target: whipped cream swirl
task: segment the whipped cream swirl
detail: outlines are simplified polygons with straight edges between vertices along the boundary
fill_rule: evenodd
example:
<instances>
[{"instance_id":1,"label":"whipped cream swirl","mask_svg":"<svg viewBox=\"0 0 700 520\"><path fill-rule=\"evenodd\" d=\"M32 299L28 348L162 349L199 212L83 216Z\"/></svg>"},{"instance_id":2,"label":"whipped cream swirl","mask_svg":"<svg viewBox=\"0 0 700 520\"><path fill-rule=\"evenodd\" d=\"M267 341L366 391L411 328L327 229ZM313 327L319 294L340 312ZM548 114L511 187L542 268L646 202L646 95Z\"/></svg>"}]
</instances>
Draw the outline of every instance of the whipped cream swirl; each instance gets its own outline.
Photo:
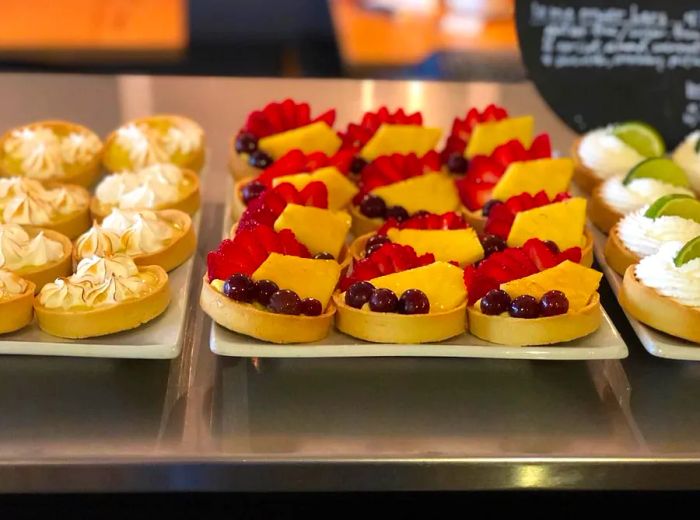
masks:
<instances>
[{"instance_id":1,"label":"whipped cream swirl","mask_svg":"<svg viewBox=\"0 0 700 520\"><path fill-rule=\"evenodd\" d=\"M618 176L606 180L601 186L601 194L606 204L620 213L625 214L636 210L647 204L650 204L662 196L670 194L682 194L693 195L692 191L651 178L643 178L633 179L629 184L625 185L622 183L623 177Z\"/></svg>"},{"instance_id":2,"label":"whipped cream swirl","mask_svg":"<svg viewBox=\"0 0 700 520\"><path fill-rule=\"evenodd\" d=\"M675 241L684 243L700 235L700 223L677 216L663 216L656 218L649 218L644 216L649 206L645 206L640 209L628 214L620 220L617 226L617 231L620 239L627 248L638 256L643 257L655 254L664 243Z\"/></svg>"},{"instance_id":3,"label":"whipped cream swirl","mask_svg":"<svg viewBox=\"0 0 700 520\"><path fill-rule=\"evenodd\" d=\"M624 175L636 165L645 159L644 157L613 134L611 125L604 128L596 129L585 134L579 143L578 154L583 164L592 170L601 178L607 178L618 175Z\"/></svg>"},{"instance_id":4,"label":"whipped cream swirl","mask_svg":"<svg viewBox=\"0 0 700 520\"><path fill-rule=\"evenodd\" d=\"M171 164L155 164L134 172L126 172L109 175L98 185L95 193L100 202L123 209L155 209L179 201L181 196L182 188L187 185L187 180L180 168Z\"/></svg>"},{"instance_id":5,"label":"whipped cream swirl","mask_svg":"<svg viewBox=\"0 0 700 520\"><path fill-rule=\"evenodd\" d=\"M60 218L85 209L89 204L89 194L85 191L66 187L46 188L38 181L31 179L19 177L0 179L0 222L42 226L51 224Z\"/></svg>"},{"instance_id":6,"label":"whipped cream swirl","mask_svg":"<svg viewBox=\"0 0 700 520\"><path fill-rule=\"evenodd\" d=\"M202 146L203 135L201 129L189 121L184 120L178 121L176 125L170 126L167 131L161 137L162 146L169 155L172 156L177 153L188 154L195 152Z\"/></svg>"},{"instance_id":7,"label":"whipped cream swirl","mask_svg":"<svg viewBox=\"0 0 700 520\"><path fill-rule=\"evenodd\" d=\"M0 226L0 268L12 270L18 270L26 267L41 266L54 262L62 258L65 254L62 243L47 238L42 231L32 238L22 227L16 224L5 224Z\"/></svg>"},{"instance_id":8,"label":"whipped cream swirl","mask_svg":"<svg viewBox=\"0 0 700 520\"><path fill-rule=\"evenodd\" d=\"M680 167L684 169L694 191L700 193L700 152L696 151L700 140L700 130L696 130L688 135L683 141L673 152L672 158Z\"/></svg>"},{"instance_id":9,"label":"whipped cream swirl","mask_svg":"<svg viewBox=\"0 0 700 520\"><path fill-rule=\"evenodd\" d=\"M679 267L675 265L674 260L678 252L683 246L683 242L669 242L662 245L657 253L641 259L635 268L635 276L642 284L655 290L660 294L673 299L684 305L691 307L700 307L700 258L693 259Z\"/></svg>"},{"instance_id":10,"label":"whipped cream swirl","mask_svg":"<svg viewBox=\"0 0 700 520\"><path fill-rule=\"evenodd\" d=\"M26 281L14 273L10 271L0 268L0 300L5 300L24 293L27 291L28 285Z\"/></svg>"}]
</instances>

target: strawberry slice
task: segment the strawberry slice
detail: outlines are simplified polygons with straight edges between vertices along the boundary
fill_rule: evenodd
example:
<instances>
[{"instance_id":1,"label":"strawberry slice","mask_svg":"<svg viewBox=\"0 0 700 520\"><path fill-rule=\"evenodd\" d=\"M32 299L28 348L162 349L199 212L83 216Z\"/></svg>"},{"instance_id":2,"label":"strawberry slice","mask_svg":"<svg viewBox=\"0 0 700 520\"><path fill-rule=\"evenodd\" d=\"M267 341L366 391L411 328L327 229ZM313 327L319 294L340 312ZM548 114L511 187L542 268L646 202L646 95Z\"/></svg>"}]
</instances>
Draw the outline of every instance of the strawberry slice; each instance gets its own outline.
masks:
<instances>
[{"instance_id":1,"label":"strawberry slice","mask_svg":"<svg viewBox=\"0 0 700 520\"><path fill-rule=\"evenodd\" d=\"M306 206L313 206L318 208L327 209L328 207L328 190L326 185L321 182L311 182L302 189L299 193L299 204Z\"/></svg>"},{"instance_id":2,"label":"strawberry slice","mask_svg":"<svg viewBox=\"0 0 700 520\"><path fill-rule=\"evenodd\" d=\"M268 104L261 110L255 110L250 113L242 130L250 133L259 138L264 137L307 125L312 122L308 103L298 103L291 99L286 99L281 102L272 102ZM316 117L313 121L324 121L331 127L335 121L335 110L331 109Z\"/></svg>"},{"instance_id":3,"label":"strawberry slice","mask_svg":"<svg viewBox=\"0 0 700 520\"><path fill-rule=\"evenodd\" d=\"M377 234L386 235L387 231L392 228L403 229L438 230L448 230L465 229L469 227L463 216L455 212L448 212L440 215L429 213L416 214L401 222L391 217L378 229Z\"/></svg>"},{"instance_id":4,"label":"strawberry slice","mask_svg":"<svg viewBox=\"0 0 700 520\"><path fill-rule=\"evenodd\" d=\"M407 154L393 154L376 158L362 169L358 185L360 190L355 199L359 201L369 192L378 187L391 184L429 172L440 170L440 162L439 155L433 150L420 157L413 153Z\"/></svg>"},{"instance_id":5,"label":"strawberry slice","mask_svg":"<svg viewBox=\"0 0 700 520\"><path fill-rule=\"evenodd\" d=\"M332 127L335 121L336 115L336 109L331 109L314 118L312 122L316 122L321 121L325 122L328 126Z\"/></svg>"},{"instance_id":6,"label":"strawberry slice","mask_svg":"<svg viewBox=\"0 0 700 520\"><path fill-rule=\"evenodd\" d=\"M352 271L350 275L344 278L341 282L341 290L345 290L354 282L371 279L376 277L419 267L433 263L435 259L433 254L427 253L419 256L411 246L391 243L386 243L366 257L353 263Z\"/></svg>"},{"instance_id":7,"label":"strawberry slice","mask_svg":"<svg viewBox=\"0 0 700 520\"><path fill-rule=\"evenodd\" d=\"M265 191L258 197L250 202L239 220L238 229L249 229L259 223L274 228L274 223L289 203L328 209L328 190L324 183L316 181L306 185L300 192L293 184L285 182Z\"/></svg>"},{"instance_id":8,"label":"strawberry slice","mask_svg":"<svg viewBox=\"0 0 700 520\"><path fill-rule=\"evenodd\" d=\"M553 267L559 263L557 260L557 255L542 241L538 239L528 239L522 247L525 252L534 263L539 271Z\"/></svg>"},{"instance_id":9,"label":"strawberry slice","mask_svg":"<svg viewBox=\"0 0 700 520\"><path fill-rule=\"evenodd\" d=\"M558 194L551 200L543 190L533 196L527 193L523 193L518 195L513 196L506 200L504 204L499 204L492 207L487 219L484 230L489 233L499 236L505 239L507 238L511 227L517 213L570 198L570 194L564 193Z\"/></svg>"},{"instance_id":10,"label":"strawberry slice","mask_svg":"<svg viewBox=\"0 0 700 520\"><path fill-rule=\"evenodd\" d=\"M372 137L382 124L423 125L422 113L418 112L411 114L406 114L403 109L399 109L392 113L388 110L386 106L382 106L375 112L367 112L363 114L360 124L350 123L345 132L339 132L342 142L341 149L349 149L358 150L364 146Z\"/></svg>"},{"instance_id":11,"label":"strawberry slice","mask_svg":"<svg viewBox=\"0 0 700 520\"><path fill-rule=\"evenodd\" d=\"M491 199L491 195L496 182L485 182L472 180L467 177L454 181L463 204L471 211L475 211L483 207L486 202Z\"/></svg>"},{"instance_id":12,"label":"strawberry slice","mask_svg":"<svg viewBox=\"0 0 700 520\"><path fill-rule=\"evenodd\" d=\"M473 107L468 111L463 119L455 118L452 125L451 132L447 139L445 147L441 152L442 163L446 163L451 155L456 153L462 155L466 149L469 140L476 124L481 122L494 121L506 118L508 115L506 109L490 103L482 112Z\"/></svg>"}]
</instances>

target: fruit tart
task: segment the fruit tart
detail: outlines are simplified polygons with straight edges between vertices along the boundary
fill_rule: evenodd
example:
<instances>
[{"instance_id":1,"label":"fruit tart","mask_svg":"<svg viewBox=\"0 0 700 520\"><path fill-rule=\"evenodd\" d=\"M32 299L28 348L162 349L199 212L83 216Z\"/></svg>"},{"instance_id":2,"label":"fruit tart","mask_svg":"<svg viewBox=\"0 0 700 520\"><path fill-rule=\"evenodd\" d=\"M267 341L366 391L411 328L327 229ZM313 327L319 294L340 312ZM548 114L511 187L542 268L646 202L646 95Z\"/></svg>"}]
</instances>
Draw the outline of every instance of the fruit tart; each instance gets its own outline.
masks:
<instances>
[{"instance_id":1,"label":"fruit tart","mask_svg":"<svg viewBox=\"0 0 700 520\"><path fill-rule=\"evenodd\" d=\"M12 129L0 137L0 176L11 177L17 176L26 177L44 182L64 182L88 187L93 184L100 171L100 163L103 147L102 142L96 134L87 128L75 123L63 121L40 121Z\"/></svg>"},{"instance_id":2,"label":"fruit tart","mask_svg":"<svg viewBox=\"0 0 700 520\"><path fill-rule=\"evenodd\" d=\"M291 230L285 229L278 232L268 226L257 224L238 231L233 238L223 240L216 250L209 253L207 259L208 272L204 277L200 301L202 309L218 324L232 331L265 341L280 344L314 342L326 337L331 328L336 310L331 298L340 277L340 265L332 260L311 258L309 250L297 240Z\"/></svg>"},{"instance_id":3,"label":"fruit tart","mask_svg":"<svg viewBox=\"0 0 700 520\"><path fill-rule=\"evenodd\" d=\"M594 188L590 199L589 210L589 218L600 230L606 233L626 214L635 211L665 195L676 194L692 195L687 177L683 169L668 158L652 158L644 160L627 173L624 177L616 176L607 179Z\"/></svg>"},{"instance_id":4,"label":"fruit tart","mask_svg":"<svg viewBox=\"0 0 700 520\"><path fill-rule=\"evenodd\" d=\"M57 277L69 275L72 271L71 261L72 243L66 236L51 230L32 227L25 227L15 224L0 224L0 268L11 271L33 284L38 292L47 283L51 282Z\"/></svg>"},{"instance_id":5,"label":"fruit tart","mask_svg":"<svg viewBox=\"0 0 700 520\"><path fill-rule=\"evenodd\" d=\"M33 318L33 305L34 295L36 287L33 283L20 277L20 276L13 272L0 267L0 334L4 334L20 330L31 322Z\"/></svg>"},{"instance_id":6,"label":"fruit tart","mask_svg":"<svg viewBox=\"0 0 700 520\"><path fill-rule=\"evenodd\" d=\"M642 258L638 263L628 267L624 275L622 287L619 296L619 302L626 312L641 322L658 330L700 344L700 235L686 243L678 242L669 242L662 245L657 253Z\"/></svg>"},{"instance_id":7,"label":"fruit tart","mask_svg":"<svg viewBox=\"0 0 700 520\"><path fill-rule=\"evenodd\" d=\"M231 236L243 230L250 229L262 224L279 232L286 229L292 231L298 241L306 247L314 258L335 260L347 268L349 258L345 244L352 220L346 211L333 211L328 208L328 190L325 184L317 181L308 184L300 190L293 185L286 182L264 192L250 203L240 220L232 229Z\"/></svg>"},{"instance_id":8,"label":"fruit tart","mask_svg":"<svg viewBox=\"0 0 700 520\"><path fill-rule=\"evenodd\" d=\"M452 211L462 211L456 186L449 174L440 171L441 166L439 154L433 150L422 156L394 154L377 158L362 169L358 183L359 191L355 196L350 211L353 219L352 230L355 235L359 236L378 229L387 219L392 218L401 221L416 213L423 211L439 214Z\"/></svg>"},{"instance_id":9,"label":"fruit tart","mask_svg":"<svg viewBox=\"0 0 700 520\"><path fill-rule=\"evenodd\" d=\"M488 266L479 266L475 272L465 276L473 277L467 284L470 295L470 304L468 308L469 330L474 336L493 343L509 345L545 345L573 340L587 335L597 330L602 319L599 296L597 291L602 275L597 271L569 260L564 260L551 267L540 266L537 272L501 283L496 288L492 288L472 303L472 285L480 283L478 277L493 270L495 276L501 275L497 270L524 270L522 265L517 265L517 255L510 255L511 248L487 258ZM527 242L520 251L526 256L531 242ZM548 247L540 242L539 249ZM496 265L500 258L500 265Z\"/></svg>"},{"instance_id":10,"label":"fruit tart","mask_svg":"<svg viewBox=\"0 0 700 520\"><path fill-rule=\"evenodd\" d=\"M463 333L466 329L466 292L463 282L463 272L461 268L445 261L436 261L434 255L427 253L419 256L411 246L392 243L385 243L361 260L354 263L351 274L343 280L340 291L333 296L337 308L336 326L341 332L362 340L379 343L392 343L413 344L442 341Z\"/></svg>"},{"instance_id":11,"label":"fruit tart","mask_svg":"<svg viewBox=\"0 0 700 520\"><path fill-rule=\"evenodd\" d=\"M238 179L257 176L262 171L291 150L298 150L304 153L321 152L330 156L340 149L341 140L333 128L336 115L335 109L331 109L315 117L311 116L311 109L308 103L299 103L291 99L286 99L281 102L271 102L261 110L255 110L249 114L245 123L233 139L230 150L229 169L234 178Z\"/></svg>"},{"instance_id":12,"label":"fruit tart","mask_svg":"<svg viewBox=\"0 0 700 520\"><path fill-rule=\"evenodd\" d=\"M129 121L112 132L106 139L103 160L104 167L109 171L114 172L139 170L148 166L161 163L169 163L194 172L199 172L204 164L205 154L204 131L194 120L178 115L154 115Z\"/></svg>"},{"instance_id":13,"label":"fruit tart","mask_svg":"<svg viewBox=\"0 0 700 520\"><path fill-rule=\"evenodd\" d=\"M522 246L529 238L538 238L548 242L553 250L564 250L579 246L582 250L582 265L591 266L593 261L592 245L594 240L586 228L586 200L579 197L572 197L567 193L560 193L551 198L543 190L534 195L523 193L491 205L484 229L485 233L499 237L510 247Z\"/></svg>"},{"instance_id":14,"label":"fruit tart","mask_svg":"<svg viewBox=\"0 0 700 520\"><path fill-rule=\"evenodd\" d=\"M591 193L600 183L609 178L623 176L646 158L662 156L665 151L665 145L663 139L655 129L645 123L630 121L610 125L592 130L575 140L572 146L571 155L575 165L574 178L577 185L586 193Z\"/></svg>"},{"instance_id":15,"label":"fruit tart","mask_svg":"<svg viewBox=\"0 0 700 520\"><path fill-rule=\"evenodd\" d=\"M114 173L105 177L96 188L95 194L90 204L90 210L94 219L100 221L104 218L115 208L126 210L151 210L176 209L192 215L199 209L200 201L199 179L192 170L184 170L173 164L162 163L153 165L131 172Z\"/></svg>"},{"instance_id":16,"label":"fruit tart","mask_svg":"<svg viewBox=\"0 0 700 520\"><path fill-rule=\"evenodd\" d=\"M91 256L80 261L74 274L68 277L57 278L54 282L45 285L34 300L34 308L40 328L49 334L60 337L73 339L95 337L133 329L154 319L163 313L168 306L171 298L168 277L164 269L158 266L137 266L131 258L125 255L116 255L109 257Z\"/></svg>"},{"instance_id":17,"label":"fruit tart","mask_svg":"<svg viewBox=\"0 0 700 520\"><path fill-rule=\"evenodd\" d=\"M605 256L609 266L621 276L629 266L636 263L642 258L656 253L664 243L676 241L685 243L696 236L700 236L700 201L687 195L667 195L654 202L626 215L611 228L605 247Z\"/></svg>"},{"instance_id":18,"label":"fruit tart","mask_svg":"<svg viewBox=\"0 0 700 520\"><path fill-rule=\"evenodd\" d=\"M257 177L238 180L235 185L232 206L232 217L237 220L250 202L259 196L266 190L285 182L292 184L301 190L311 182L318 181L325 183L328 193L328 209L338 210L346 208L358 190L353 181L348 178L349 168L353 153L346 150L340 151L330 157L321 152L314 152L306 154L299 150L292 150L277 160L267 168Z\"/></svg>"},{"instance_id":19,"label":"fruit tart","mask_svg":"<svg viewBox=\"0 0 700 520\"><path fill-rule=\"evenodd\" d=\"M421 156L435 149L442 133L441 129L423 126L423 115L419 112L408 114L402 109L391 112L384 106L375 112L366 112L359 123L350 123L345 132L341 133L342 143L342 149L353 150L358 160L353 163L353 173L360 173L364 166L364 162L370 162L381 156L396 154L413 154Z\"/></svg>"},{"instance_id":20,"label":"fruit tart","mask_svg":"<svg viewBox=\"0 0 700 520\"><path fill-rule=\"evenodd\" d=\"M502 120L508 117L507 111L503 108L494 104L490 104L482 112L475 108L471 108L462 119L456 117L453 121L450 135L448 136L444 147L441 153L442 162L450 173L461 175L466 173L470 162L465 158L465 153L472 134L477 124Z\"/></svg>"},{"instance_id":21,"label":"fruit tart","mask_svg":"<svg viewBox=\"0 0 700 520\"><path fill-rule=\"evenodd\" d=\"M60 233L73 239L90 227L89 205L90 196L85 188L75 185L52 184L45 186L39 181L21 177L0 178L0 223L9 223L39 227Z\"/></svg>"},{"instance_id":22,"label":"fruit tart","mask_svg":"<svg viewBox=\"0 0 700 520\"><path fill-rule=\"evenodd\" d=\"M196 237L190 216L182 211L170 209L164 210L123 210L114 207L111 213L100 223L95 222L92 228L78 238L73 249L73 262L76 266L82 259L94 256L109 256L117 254L125 254L132 258L137 266L157 265L168 271L173 270L192 256L196 247Z\"/></svg>"},{"instance_id":23,"label":"fruit tart","mask_svg":"<svg viewBox=\"0 0 700 520\"><path fill-rule=\"evenodd\" d=\"M684 140L676 147L672 154L672 158L686 173L692 189L696 194L700 194L700 130L695 130L686 136Z\"/></svg>"}]
</instances>

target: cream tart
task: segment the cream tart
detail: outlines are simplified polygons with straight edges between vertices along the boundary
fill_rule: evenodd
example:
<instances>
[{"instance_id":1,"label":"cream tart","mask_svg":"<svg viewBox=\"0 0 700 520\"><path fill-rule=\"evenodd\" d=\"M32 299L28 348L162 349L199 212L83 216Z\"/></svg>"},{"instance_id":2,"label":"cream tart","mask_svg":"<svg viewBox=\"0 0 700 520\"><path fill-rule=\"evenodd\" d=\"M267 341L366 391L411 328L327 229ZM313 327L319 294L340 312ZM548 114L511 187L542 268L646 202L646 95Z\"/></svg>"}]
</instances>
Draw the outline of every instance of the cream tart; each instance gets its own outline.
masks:
<instances>
[{"instance_id":1,"label":"cream tart","mask_svg":"<svg viewBox=\"0 0 700 520\"><path fill-rule=\"evenodd\" d=\"M641 322L658 330L700 344L700 260L697 256L684 262L679 262L679 254L684 248L683 242L669 242L661 246L657 253L643 258L636 264L629 266L625 272L619 298L621 306L633 317ZM697 245L698 237L693 240Z\"/></svg>"},{"instance_id":2,"label":"cream tart","mask_svg":"<svg viewBox=\"0 0 700 520\"><path fill-rule=\"evenodd\" d=\"M32 282L24 279L15 273L0 267L0 334L4 334L20 330L31 322L33 318L33 305L34 295L36 287Z\"/></svg>"},{"instance_id":3,"label":"cream tart","mask_svg":"<svg viewBox=\"0 0 700 520\"><path fill-rule=\"evenodd\" d=\"M0 223L11 223L39 227L60 233L72 239L78 236L90 227L89 205L90 195L83 187L75 185L59 184L50 184L45 186L37 180L19 177L11 178L0 178Z\"/></svg>"},{"instance_id":4,"label":"cream tart","mask_svg":"<svg viewBox=\"0 0 700 520\"><path fill-rule=\"evenodd\" d=\"M692 189L696 194L700 194L700 130L695 130L686 136L684 140L676 147L672 154L673 161L681 167L686 173Z\"/></svg>"},{"instance_id":5,"label":"cream tart","mask_svg":"<svg viewBox=\"0 0 700 520\"><path fill-rule=\"evenodd\" d=\"M155 164L169 163L197 173L202 169L205 158L205 144L204 131L194 120L178 115L154 115L129 121L112 132L106 139L103 160L104 167L110 172L135 171Z\"/></svg>"},{"instance_id":6,"label":"cream tart","mask_svg":"<svg viewBox=\"0 0 700 520\"><path fill-rule=\"evenodd\" d=\"M156 318L166 310L171 299L168 275L160 266L137 266L132 259L125 255L116 255L111 257L95 256L81 260L72 276L59 278L43 287L35 299L34 308L39 326L43 331L55 336L74 339L102 336L136 328Z\"/></svg>"},{"instance_id":7,"label":"cream tart","mask_svg":"<svg viewBox=\"0 0 700 520\"><path fill-rule=\"evenodd\" d=\"M90 210L94 219L100 221L104 218L115 208L126 210L151 210L174 209L180 210L191 215L197 212L200 206L199 178L192 170L184 170L172 164L163 164L153 164L137 171L112 174L105 177L96 188L95 194L90 204Z\"/></svg>"},{"instance_id":8,"label":"cream tart","mask_svg":"<svg viewBox=\"0 0 700 520\"><path fill-rule=\"evenodd\" d=\"M72 271L71 260L72 245L70 240L65 236L53 231L39 228L25 227L15 224L0 224L0 268L11 271L33 284L37 291L57 277L69 275Z\"/></svg>"},{"instance_id":9,"label":"cream tart","mask_svg":"<svg viewBox=\"0 0 700 520\"><path fill-rule=\"evenodd\" d=\"M201 308L218 324L234 332L268 342L281 344L314 342L325 338L332 327L335 310L331 297L340 276L341 268L337 261L311 258L308 248L296 240L292 231L285 229L279 232L265 225L256 225L238 231L232 239L225 239L207 258L207 273L204 277L200 301Z\"/></svg>"},{"instance_id":10,"label":"cream tart","mask_svg":"<svg viewBox=\"0 0 700 520\"><path fill-rule=\"evenodd\" d=\"M182 211L170 209L166 210L121 210L115 207L110 214L100 223L95 222L92 228L77 239L73 251L73 261L76 266L80 260L94 256L108 256L118 254L127 254L139 266L158 265L167 271L173 270L192 256L196 247L196 237L190 216Z\"/></svg>"},{"instance_id":11,"label":"cream tart","mask_svg":"<svg viewBox=\"0 0 700 520\"><path fill-rule=\"evenodd\" d=\"M47 120L32 123L9 130L0 137L0 175L7 177L21 176L45 182L64 182L88 187L93 184L100 172L100 163L103 146L101 141L95 133L81 125L67 121Z\"/></svg>"},{"instance_id":12,"label":"cream tart","mask_svg":"<svg viewBox=\"0 0 700 520\"><path fill-rule=\"evenodd\" d=\"M341 140L333 128L336 116L334 108L315 117L311 116L311 109L308 103L299 103L291 99L286 99L281 102L271 102L261 109L252 111L248 116L244 125L233 138L230 145L229 170L235 179L254 177L290 151L297 150L305 154L321 152L329 156L335 154L341 146Z\"/></svg>"}]
</instances>

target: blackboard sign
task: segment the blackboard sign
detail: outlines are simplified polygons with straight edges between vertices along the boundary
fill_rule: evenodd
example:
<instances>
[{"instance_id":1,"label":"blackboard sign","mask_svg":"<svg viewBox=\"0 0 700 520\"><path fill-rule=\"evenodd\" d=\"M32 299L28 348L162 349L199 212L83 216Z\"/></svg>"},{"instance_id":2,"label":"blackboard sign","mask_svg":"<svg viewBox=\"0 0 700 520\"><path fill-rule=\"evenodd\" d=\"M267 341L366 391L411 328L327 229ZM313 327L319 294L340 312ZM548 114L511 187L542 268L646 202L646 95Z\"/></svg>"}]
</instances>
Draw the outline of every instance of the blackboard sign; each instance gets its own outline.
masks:
<instances>
[{"instance_id":1,"label":"blackboard sign","mask_svg":"<svg viewBox=\"0 0 700 520\"><path fill-rule=\"evenodd\" d=\"M587 0L516 0L516 21L523 60L531 78L548 104L568 125L580 132L616 121L643 120L658 128L670 146L674 146L689 132L700 127L700 0L639 0L635 1Z\"/></svg>"}]
</instances>

